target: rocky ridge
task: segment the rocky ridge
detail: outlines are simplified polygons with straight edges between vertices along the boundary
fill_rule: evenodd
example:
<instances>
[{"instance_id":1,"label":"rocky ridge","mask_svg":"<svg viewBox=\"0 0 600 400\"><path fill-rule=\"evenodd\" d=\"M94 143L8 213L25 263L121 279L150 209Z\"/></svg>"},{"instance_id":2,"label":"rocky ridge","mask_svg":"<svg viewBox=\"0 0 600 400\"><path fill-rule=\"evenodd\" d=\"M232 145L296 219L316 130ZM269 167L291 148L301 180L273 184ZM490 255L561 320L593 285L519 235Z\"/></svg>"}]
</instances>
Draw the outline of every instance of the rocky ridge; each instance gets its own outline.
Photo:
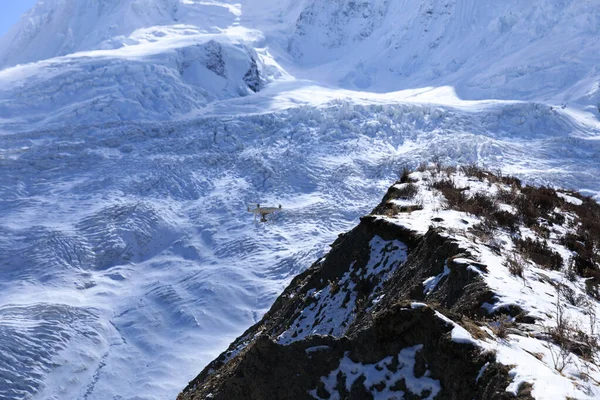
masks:
<instances>
[{"instance_id":1,"label":"rocky ridge","mask_svg":"<svg viewBox=\"0 0 600 400\"><path fill-rule=\"evenodd\" d=\"M405 172L389 190L380 204L351 231L337 238L329 253L293 280L262 320L243 334L184 389L178 399L311 399L405 398L410 399L496 399L595 398L600 395L597 332L599 267L597 250L600 239L600 205L574 192L525 186L517 178L505 177L471 166L458 169L432 165Z\"/></svg>"}]
</instances>

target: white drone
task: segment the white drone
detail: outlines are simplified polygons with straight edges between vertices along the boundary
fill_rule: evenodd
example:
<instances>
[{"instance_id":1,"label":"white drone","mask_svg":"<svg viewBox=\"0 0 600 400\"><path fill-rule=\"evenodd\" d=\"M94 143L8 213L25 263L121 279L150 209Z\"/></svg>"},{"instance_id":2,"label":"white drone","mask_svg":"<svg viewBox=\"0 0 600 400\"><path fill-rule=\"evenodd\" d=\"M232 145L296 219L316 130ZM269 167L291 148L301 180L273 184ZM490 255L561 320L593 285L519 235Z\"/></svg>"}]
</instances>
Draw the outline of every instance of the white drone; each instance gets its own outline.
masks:
<instances>
[{"instance_id":1,"label":"white drone","mask_svg":"<svg viewBox=\"0 0 600 400\"><path fill-rule=\"evenodd\" d=\"M248 212L252 212L254 215L254 221L256 221L257 214L261 216L260 222L267 222L267 215L269 215L282 210L282 206L280 205L277 207L261 207L260 204L256 204L256 208L252 208L248 207Z\"/></svg>"}]
</instances>

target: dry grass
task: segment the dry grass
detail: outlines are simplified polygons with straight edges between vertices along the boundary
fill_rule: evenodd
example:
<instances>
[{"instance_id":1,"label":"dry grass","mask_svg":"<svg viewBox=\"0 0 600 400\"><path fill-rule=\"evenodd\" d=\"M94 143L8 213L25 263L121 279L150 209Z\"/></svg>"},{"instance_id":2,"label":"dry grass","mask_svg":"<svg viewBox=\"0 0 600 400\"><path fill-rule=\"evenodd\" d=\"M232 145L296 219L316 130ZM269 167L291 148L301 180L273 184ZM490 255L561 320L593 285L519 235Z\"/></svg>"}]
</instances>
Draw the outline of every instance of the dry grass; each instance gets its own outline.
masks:
<instances>
[{"instance_id":1,"label":"dry grass","mask_svg":"<svg viewBox=\"0 0 600 400\"><path fill-rule=\"evenodd\" d=\"M534 240L530 238L522 239L515 238L513 241L522 254L541 267L552 270L559 270L562 268L564 261L561 255L550 248L545 240Z\"/></svg>"},{"instance_id":2,"label":"dry grass","mask_svg":"<svg viewBox=\"0 0 600 400\"><path fill-rule=\"evenodd\" d=\"M397 196L396 198L408 200L414 198L418 192L418 186L412 183L405 183L402 187L397 189L394 193L395 196Z\"/></svg>"},{"instance_id":3,"label":"dry grass","mask_svg":"<svg viewBox=\"0 0 600 400\"><path fill-rule=\"evenodd\" d=\"M463 203L468 199L464 193L469 188L457 188L454 182L450 179L443 179L433 183L431 186L441 192L446 199L449 208L456 209Z\"/></svg>"},{"instance_id":4,"label":"dry grass","mask_svg":"<svg viewBox=\"0 0 600 400\"><path fill-rule=\"evenodd\" d=\"M514 325L513 320L509 317L505 315L498 315L496 318L488 323L488 326L497 337L503 339L507 338L509 331Z\"/></svg>"},{"instance_id":5,"label":"dry grass","mask_svg":"<svg viewBox=\"0 0 600 400\"><path fill-rule=\"evenodd\" d=\"M511 255L505 259L505 265L508 269L511 274L511 275L516 276L523 278L523 275L524 269L522 261L518 259L515 255Z\"/></svg>"},{"instance_id":6,"label":"dry grass","mask_svg":"<svg viewBox=\"0 0 600 400\"><path fill-rule=\"evenodd\" d=\"M562 257L548 246L546 239L550 238L552 225L564 226L567 220L564 214L569 213L575 217L574 225L578 227L577 231L566 235L562 240L562 244L575 253L573 260L573 268L568 272L588 279L587 284L589 294L600 298L600 204L590 198L574 192L565 192L570 196L576 197L582 201L581 205L571 204L560 197L555 189L548 187L537 187L523 184L518 178L503 175L499 172L493 173L473 164L460 167L459 171L468 177L490 183L498 183L504 186L496 195L480 193L470 196L465 193L470 187L457 187L451 176L457 171L454 167L445 167L435 161L431 164L422 164L419 168L421 172L428 170L438 178L432 180L431 187L439 191L445 198L449 208L469 213L482 219L481 223L472 228L472 232L487 242L494 234L494 229L503 228L513 234L515 243L525 256L544 268L559 270L565 265ZM529 228L542 240L521 239L517 237L520 225ZM505 211L499 208L500 203L512 206L516 212Z\"/></svg>"},{"instance_id":7,"label":"dry grass","mask_svg":"<svg viewBox=\"0 0 600 400\"><path fill-rule=\"evenodd\" d=\"M406 183L410 182L410 180L409 176L411 172L408 168L404 167L401 172L399 182L402 183Z\"/></svg>"}]
</instances>

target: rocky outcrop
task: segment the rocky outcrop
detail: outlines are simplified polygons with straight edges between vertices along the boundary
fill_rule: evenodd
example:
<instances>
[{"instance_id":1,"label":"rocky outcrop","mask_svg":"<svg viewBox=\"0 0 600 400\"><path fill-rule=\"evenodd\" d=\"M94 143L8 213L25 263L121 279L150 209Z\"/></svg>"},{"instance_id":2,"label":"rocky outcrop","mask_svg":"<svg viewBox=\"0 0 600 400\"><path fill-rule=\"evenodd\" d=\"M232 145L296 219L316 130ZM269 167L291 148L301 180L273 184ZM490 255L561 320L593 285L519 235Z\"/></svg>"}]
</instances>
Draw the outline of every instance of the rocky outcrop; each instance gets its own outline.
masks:
<instances>
[{"instance_id":1,"label":"rocky outcrop","mask_svg":"<svg viewBox=\"0 0 600 400\"><path fill-rule=\"evenodd\" d=\"M565 254L559 243L564 239L552 235L559 230L564 236L583 211L572 208L588 200L545 188L521 187L519 180L499 177L475 168L443 171L439 166L403 176L388 192L381 203L350 232L340 235L327 255L294 279L260 322L249 329L197 376L179 396L179 400L198 399L370 399L516 399L545 398L544 379L556 375L565 379L564 385L574 382L565 392L593 396L598 393L595 342L591 339L596 325L590 326L591 332L575 324L568 326L570 340L588 343L590 352L585 356L556 336L562 317L553 318L545 303L562 307L561 297L545 300L534 288L541 284L552 288L569 287L543 267L525 258L536 259L521 251L520 274L506 260L513 260L524 237L530 238L533 226L550 218L539 209L523 214L522 195L535 205L543 195L556 206L547 212L561 214L566 218L546 226L547 250ZM577 293L594 278L571 277L573 296L585 296L586 305L580 304L582 315L596 310L598 304L592 292ZM555 364L561 350L568 363L580 369L585 366L588 379L569 375L569 367ZM543 373L525 373L521 366L528 368L535 361ZM599 242L590 238L592 248ZM567 272L568 261L561 258ZM517 224L509 228L506 221ZM576 313L567 317L576 320Z\"/></svg>"}]
</instances>

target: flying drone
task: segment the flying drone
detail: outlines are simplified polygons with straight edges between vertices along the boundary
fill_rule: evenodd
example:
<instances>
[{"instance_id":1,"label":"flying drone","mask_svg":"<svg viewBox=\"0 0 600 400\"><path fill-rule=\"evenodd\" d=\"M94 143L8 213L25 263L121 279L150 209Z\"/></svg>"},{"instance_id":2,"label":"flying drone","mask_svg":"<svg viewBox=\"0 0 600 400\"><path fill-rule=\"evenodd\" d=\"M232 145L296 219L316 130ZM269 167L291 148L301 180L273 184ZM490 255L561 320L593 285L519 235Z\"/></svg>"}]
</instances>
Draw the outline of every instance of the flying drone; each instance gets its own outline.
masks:
<instances>
[{"instance_id":1,"label":"flying drone","mask_svg":"<svg viewBox=\"0 0 600 400\"><path fill-rule=\"evenodd\" d=\"M256 221L256 218L259 214L261 217L260 222L267 222L267 216L276 212L282 210L282 206L280 205L277 207L261 207L261 205L260 204L256 204L256 208L252 208L248 207L248 212L252 212L254 215L254 221Z\"/></svg>"}]
</instances>

